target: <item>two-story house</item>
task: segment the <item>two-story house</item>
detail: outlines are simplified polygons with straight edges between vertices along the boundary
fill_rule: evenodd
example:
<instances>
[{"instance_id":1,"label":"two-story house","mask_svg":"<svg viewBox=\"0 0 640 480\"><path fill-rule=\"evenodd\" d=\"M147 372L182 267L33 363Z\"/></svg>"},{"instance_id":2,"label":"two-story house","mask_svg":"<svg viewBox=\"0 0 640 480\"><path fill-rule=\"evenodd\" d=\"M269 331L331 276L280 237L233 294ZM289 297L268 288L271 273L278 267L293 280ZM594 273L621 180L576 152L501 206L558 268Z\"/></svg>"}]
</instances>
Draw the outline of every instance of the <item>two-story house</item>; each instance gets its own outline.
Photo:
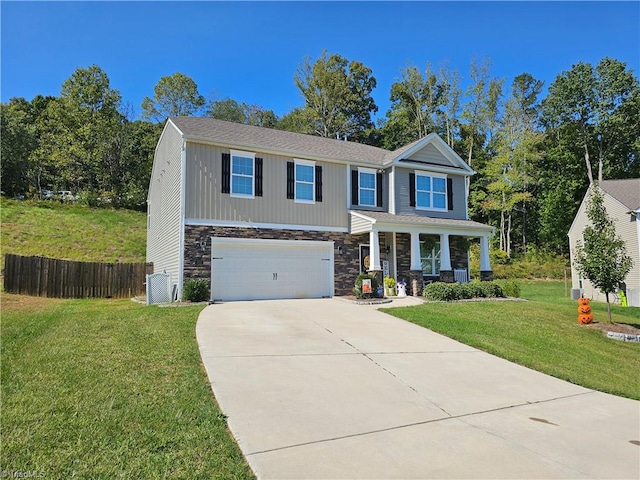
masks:
<instances>
[{"instance_id":1,"label":"two-story house","mask_svg":"<svg viewBox=\"0 0 640 480\"><path fill-rule=\"evenodd\" d=\"M467 206L469 177L475 172L435 133L394 151L356 143L204 118L178 117L168 119L156 149L148 197L147 262L153 262L155 272L170 273L180 295L185 279L202 277L210 281L212 300L324 297L351 294L356 276L364 270L406 281L410 294L419 295L424 281L467 281L469 239L480 239L481 279L490 279L489 242L492 227L469 220Z\"/></svg>"}]
</instances>

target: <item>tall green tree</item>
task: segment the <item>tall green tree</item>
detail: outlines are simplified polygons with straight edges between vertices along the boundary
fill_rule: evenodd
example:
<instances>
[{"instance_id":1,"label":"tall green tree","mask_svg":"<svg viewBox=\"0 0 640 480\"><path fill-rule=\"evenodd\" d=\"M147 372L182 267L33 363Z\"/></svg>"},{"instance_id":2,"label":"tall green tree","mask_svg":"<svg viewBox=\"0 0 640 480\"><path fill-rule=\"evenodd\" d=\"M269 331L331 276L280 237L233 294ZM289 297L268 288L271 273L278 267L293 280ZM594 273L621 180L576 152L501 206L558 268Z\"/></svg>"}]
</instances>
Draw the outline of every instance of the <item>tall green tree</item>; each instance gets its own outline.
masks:
<instances>
[{"instance_id":1,"label":"tall green tree","mask_svg":"<svg viewBox=\"0 0 640 480\"><path fill-rule=\"evenodd\" d=\"M383 138L383 146L390 149L394 149L412 142L438 130L438 126L445 110L444 103L447 86L441 85L440 78L428 62L424 75L416 66L410 65L401 70L401 79L392 85L390 94L391 106L386 115L386 119L381 128L381 134Z\"/></svg>"},{"instance_id":2,"label":"tall green tree","mask_svg":"<svg viewBox=\"0 0 640 480\"><path fill-rule=\"evenodd\" d=\"M616 233L614 222L608 215L604 203L603 195L596 182L590 189L590 196L587 206L587 216L590 222L583 232L584 243L579 241L575 247L575 264L580 274L589 280L593 285L604 293L606 298L609 322L612 323L609 294L615 291L624 280L634 264L632 260L627 254L624 241Z\"/></svg>"},{"instance_id":3,"label":"tall green tree","mask_svg":"<svg viewBox=\"0 0 640 480\"><path fill-rule=\"evenodd\" d=\"M461 132L466 149L466 161L470 166L474 166L474 153L476 148L482 148L491 136L492 131L498 123L499 103L502 93L503 80L495 79L490 77L491 61L487 58L480 62L474 59L471 63L470 74L471 82L467 88L466 93L467 101L462 112L461 118L464 122L461 127Z\"/></svg>"},{"instance_id":4,"label":"tall green tree","mask_svg":"<svg viewBox=\"0 0 640 480\"><path fill-rule=\"evenodd\" d=\"M610 155L613 151L620 155L618 145L637 140L640 127L638 80L623 62L610 58L604 58L594 68L591 64L580 62L558 76L550 86L548 95L543 102L543 123L549 128L569 128L577 133L576 143L583 152L584 162L589 183L593 183L595 179L602 181L607 170L616 171L615 164L621 160ZM593 163L597 158L597 177L595 177Z\"/></svg>"},{"instance_id":5,"label":"tall green tree","mask_svg":"<svg viewBox=\"0 0 640 480\"><path fill-rule=\"evenodd\" d=\"M537 114L538 96L542 88L542 82L536 80L529 74L524 73L515 77L511 86L511 94L507 101L492 144L494 154L488 159L483 171L487 181L487 194L482 203L482 208L486 211L499 213L499 248L511 256L512 239L514 222L520 219L520 226L523 251L526 251L527 213L528 204L532 201L533 191L537 182L536 174L541 156L541 149L543 134L535 128Z\"/></svg>"},{"instance_id":6,"label":"tall green tree","mask_svg":"<svg viewBox=\"0 0 640 480\"><path fill-rule=\"evenodd\" d=\"M142 109L141 118L144 120L164 121L167 117L178 116L187 116L196 115L205 104L205 98L198 91L197 83L190 77L178 72L172 75L162 77L154 88L154 97L144 97L142 104Z\"/></svg>"},{"instance_id":7,"label":"tall green tree","mask_svg":"<svg viewBox=\"0 0 640 480\"><path fill-rule=\"evenodd\" d=\"M428 61L424 76L416 66L409 66L402 70L402 79L392 85L390 99L392 103L391 108L406 111L411 122L412 135L414 140L425 136L434 131L436 124L436 117L441 101L441 88L432 66Z\"/></svg>"},{"instance_id":8,"label":"tall green tree","mask_svg":"<svg viewBox=\"0 0 640 480\"><path fill-rule=\"evenodd\" d=\"M377 85L370 69L360 62L348 60L337 54L328 54L325 50L320 57L314 62L307 56L294 75L295 84L300 90L305 101L304 109L308 112L302 117L309 117L312 122L311 129L315 135L330 138L346 138L357 141L367 137L367 131L373 127L371 115L379 110L370 94Z\"/></svg>"},{"instance_id":9,"label":"tall green tree","mask_svg":"<svg viewBox=\"0 0 640 480\"><path fill-rule=\"evenodd\" d=\"M13 98L7 103L0 104L0 141L1 145L0 156L2 160L0 164L0 176L2 183L2 191L5 195L10 196L27 193L29 186L29 173L30 165L29 160L31 153L38 146L38 139L33 117L31 104L23 98Z\"/></svg>"},{"instance_id":10,"label":"tall green tree","mask_svg":"<svg viewBox=\"0 0 640 480\"><path fill-rule=\"evenodd\" d=\"M455 139L459 136L459 129L460 121L459 114L461 102L462 91L460 85L460 74L456 70L452 70L445 65L440 67L438 74L438 82L440 86L440 103L441 107L439 113L440 130L444 139L450 147L454 146Z\"/></svg>"},{"instance_id":11,"label":"tall green tree","mask_svg":"<svg viewBox=\"0 0 640 480\"><path fill-rule=\"evenodd\" d=\"M258 105L249 105L243 102L239 104L235 99L228 98L223 100L211 101L207 108L206 115L217 119L257 126L273 128L278 124L278 118L272 110L267 110Z\"/></svg>"},{"instance_id":12,"label":"tall green tree","mask_svg":"<svg viewBox=\"0 0 640 480\"><path fill-rule=\"evenodd\" d=\"M120 164L124 117L120 112L121 98L119 91L111 88L107 74L98 66L94 65L87 68L79 68L63 83L60 96L47 104L46 110L42 113L40 125L41 130L40 145L32 154L32 160L53 175L48 186L76 191L85 190L93 192L118 190L122 173Z\"/></svg>"}]
</instances>

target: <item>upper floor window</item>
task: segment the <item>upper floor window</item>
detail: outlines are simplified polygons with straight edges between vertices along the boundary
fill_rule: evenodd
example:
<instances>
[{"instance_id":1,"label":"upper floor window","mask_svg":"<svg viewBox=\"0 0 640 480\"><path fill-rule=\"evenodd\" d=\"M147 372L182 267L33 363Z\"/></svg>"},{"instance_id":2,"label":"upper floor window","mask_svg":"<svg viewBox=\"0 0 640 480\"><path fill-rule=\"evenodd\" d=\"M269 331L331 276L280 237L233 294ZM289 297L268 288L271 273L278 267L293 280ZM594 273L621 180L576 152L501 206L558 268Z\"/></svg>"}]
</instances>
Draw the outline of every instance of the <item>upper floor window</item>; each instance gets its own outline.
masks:
<instances>
[{"instance_id":1,"label":"upper floor window","mask_svg":"<svg viewBox=\"0 0 640 480\"><path fill-rule=\"evenodd\" d=\"M416 208L420 209L439 210L447 210L447 179L445 176L431 175L426 175L416 172L415 177Z\"/></svg>"},{"instance_id":2,"label":"upper floor window","mask_svg":"<svg viewBox=\"0 0 640 480\"><path fill-rule=\"evenodd\" d=\"M299 202L313 203L315 200L315 162L296 160L295 165L295 200Z\"/></svg>"},{"instance_id":3,"label":"upper floor window","mask_svg":"<svg viewBox=\"0 0 640 480\"><path fill-rule=\"evenodd\" d=\"M255 170L254 168L255 154L249 152L235 151L231 150L231 184L230 193L234 196L249 197L253 198L255 193L254 188L255 184L254 179Z\"/></svg>"},{"instance_id":4,"label":"upper floor window","mask_svg":"<svg viewBox=\"0 0 640 480\"><path fill-rule=\"evenodd\" d=\"M358 187L359 205L375 207L376 205L376 170L361 168L358 171L359 182Z\"/></svg>"}]
</instances>

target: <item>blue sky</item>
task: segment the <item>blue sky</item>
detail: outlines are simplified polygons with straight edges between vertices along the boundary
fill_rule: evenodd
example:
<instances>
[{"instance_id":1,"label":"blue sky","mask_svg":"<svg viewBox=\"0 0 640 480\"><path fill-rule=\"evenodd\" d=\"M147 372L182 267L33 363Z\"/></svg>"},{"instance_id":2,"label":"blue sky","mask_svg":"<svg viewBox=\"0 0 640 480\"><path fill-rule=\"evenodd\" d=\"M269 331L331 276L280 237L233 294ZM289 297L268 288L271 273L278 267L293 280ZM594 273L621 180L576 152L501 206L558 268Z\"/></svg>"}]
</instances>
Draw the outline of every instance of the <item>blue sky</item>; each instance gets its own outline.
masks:
<instances>
[{"instance_id":1,"label":"blue sky","mask_svg":"<svg viewBox=\"0 0 640 480\"><path fill-rule=\"evenodd\" d=\"M640 65L640 2L196 2L1 2L1 99L4 103L12 97L33 98L36 94L59 95L61 84L76 68L97 64L108 74L112 87L118 89L137 114L144 95L151 95L159 78L179 71L194 78L202 94L217 99L230 98L274 110L279 116L304 103L292 77L306 54L316 59L324 49L361 62L372 69L378 85L373 94L382 117L388 108L390 88L404 66L411 63L423 69L428 60L436 67L444 62L467 78L471 58L491 58L493 76L505 78L507 86L517 74L527 72L549 85L558 74L580 61L595 64L606 55L623 61L638 75Z\"/></svg>"}]
</instances>

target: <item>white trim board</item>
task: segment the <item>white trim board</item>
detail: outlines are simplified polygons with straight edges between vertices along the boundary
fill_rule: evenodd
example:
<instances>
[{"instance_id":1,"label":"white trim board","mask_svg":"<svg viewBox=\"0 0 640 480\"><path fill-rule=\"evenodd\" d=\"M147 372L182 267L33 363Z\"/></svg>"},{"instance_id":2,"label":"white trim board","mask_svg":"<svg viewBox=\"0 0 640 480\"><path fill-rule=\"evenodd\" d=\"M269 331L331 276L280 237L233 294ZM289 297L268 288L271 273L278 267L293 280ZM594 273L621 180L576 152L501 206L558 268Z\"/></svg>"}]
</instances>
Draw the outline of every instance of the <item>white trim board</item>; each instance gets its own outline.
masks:
<instances>
[{"instance_id":1,"label":"white trim board","mask_svg":"<svg viewBox=\"0 0 640 480\"><path fill-rule=\"evenodd\" d=\"M194 226L234 227L240 228L286 230L316 231L321 232L333 232L348 233L348 227L338 227L322 226L306 225L284 224L253 222L231 221L192 219L185 219L185 225Z\"/></svg>"}]
</instances>

